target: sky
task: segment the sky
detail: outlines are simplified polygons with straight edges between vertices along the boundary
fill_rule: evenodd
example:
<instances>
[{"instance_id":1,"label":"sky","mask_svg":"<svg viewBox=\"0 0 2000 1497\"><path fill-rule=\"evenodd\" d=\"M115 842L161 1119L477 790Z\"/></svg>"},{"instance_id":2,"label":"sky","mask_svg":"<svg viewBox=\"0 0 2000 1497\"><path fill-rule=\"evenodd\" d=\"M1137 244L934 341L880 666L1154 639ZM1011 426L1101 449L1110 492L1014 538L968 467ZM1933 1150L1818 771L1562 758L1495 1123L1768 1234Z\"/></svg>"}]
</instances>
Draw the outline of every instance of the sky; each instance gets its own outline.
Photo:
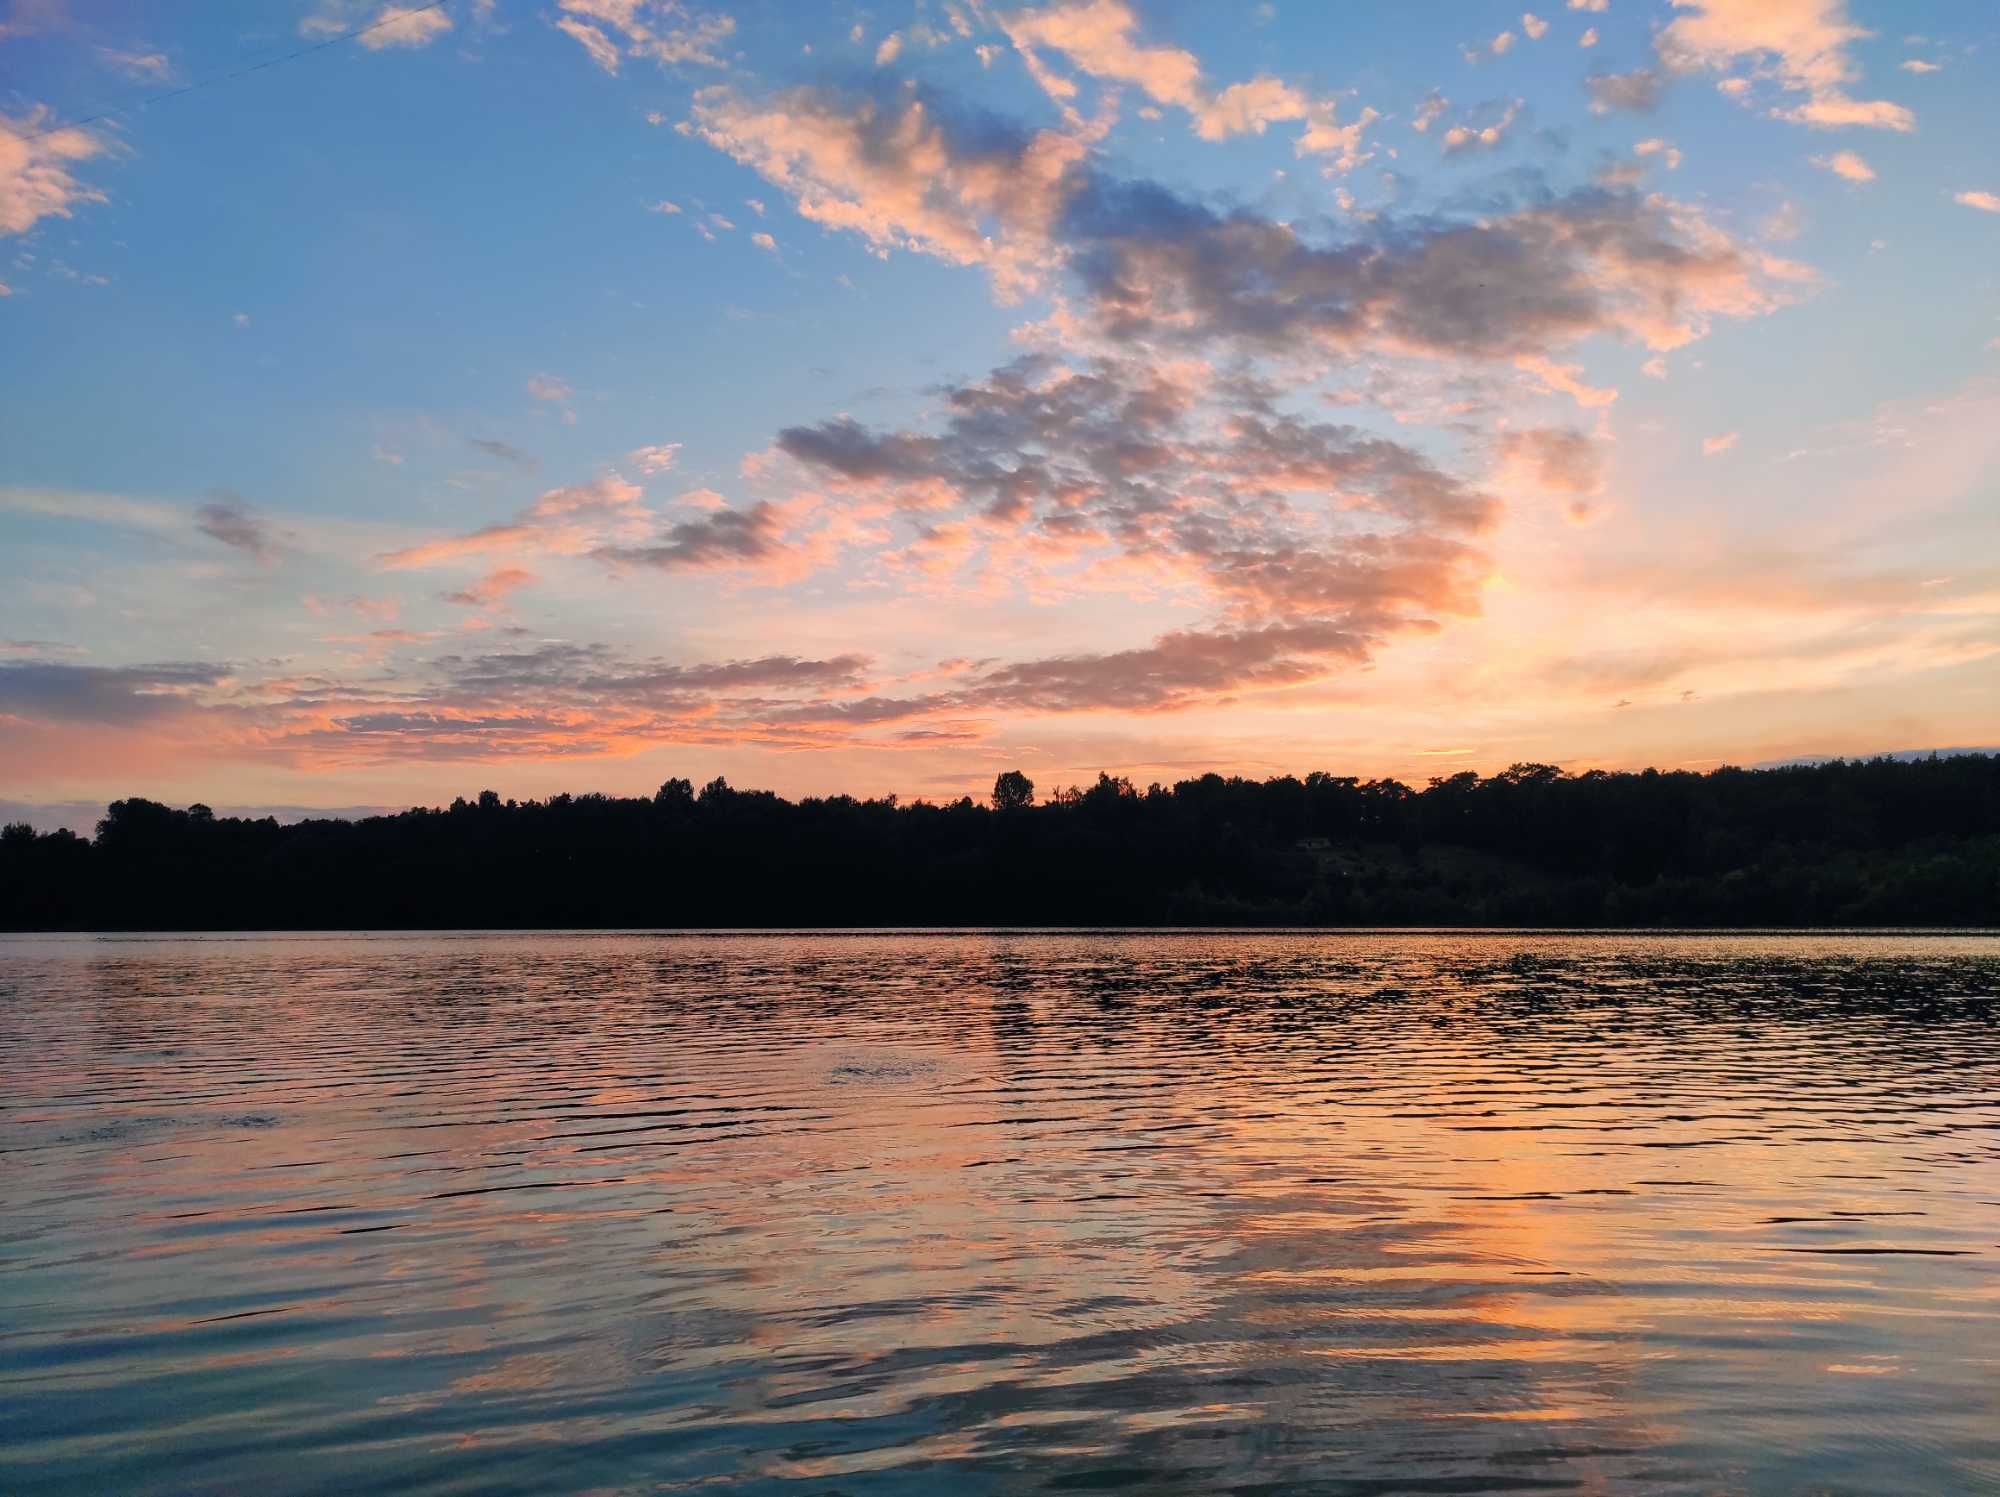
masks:
<instances>
[{"instance_id":1,"label":"sky","mask_svg":"<svg viewBox=\"0 0 2000 1497\"><path fill-rule=\"evenodd\" d=\"M690 0L215 0L200 6L0 0L0 810L80 825L123 795L254 811L440 804L459 794L648 793L669 775L805 794L980 796L1009 767L1049 789L1106 771L1146 784L1214 771L1427 777L1532 760L1583 768L1687 767L2000 741L2000 16L1985 0L1462 0L1449 4L1121 0L701 6Z\"/></svg>"}]
</instances>

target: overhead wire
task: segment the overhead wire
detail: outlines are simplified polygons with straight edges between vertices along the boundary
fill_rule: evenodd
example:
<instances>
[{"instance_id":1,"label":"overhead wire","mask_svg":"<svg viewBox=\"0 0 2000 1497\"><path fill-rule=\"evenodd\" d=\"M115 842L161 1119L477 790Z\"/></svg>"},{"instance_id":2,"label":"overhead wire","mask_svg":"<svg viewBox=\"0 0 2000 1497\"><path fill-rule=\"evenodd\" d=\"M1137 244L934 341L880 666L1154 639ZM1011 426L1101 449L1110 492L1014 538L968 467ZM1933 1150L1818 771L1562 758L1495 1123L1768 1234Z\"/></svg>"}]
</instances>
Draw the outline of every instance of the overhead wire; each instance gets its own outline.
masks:
<instances>
[{"instance_id":1,"label":"overhead wire","mask_svg":"<svg viewBox=\"0 0 2000 1497\"><path fill-rule=\"evenodd\" d=\"M448 8L449 0L429 0L429 3L406 6L392 4L385 7L385 13L373 22L231 71L196 80L188 84L76 119L62 120L18 137L30 141L64 130L80 128L253 74L344 43L386 27L404 23L415 16Z\"/></svg>"}]
</instances>

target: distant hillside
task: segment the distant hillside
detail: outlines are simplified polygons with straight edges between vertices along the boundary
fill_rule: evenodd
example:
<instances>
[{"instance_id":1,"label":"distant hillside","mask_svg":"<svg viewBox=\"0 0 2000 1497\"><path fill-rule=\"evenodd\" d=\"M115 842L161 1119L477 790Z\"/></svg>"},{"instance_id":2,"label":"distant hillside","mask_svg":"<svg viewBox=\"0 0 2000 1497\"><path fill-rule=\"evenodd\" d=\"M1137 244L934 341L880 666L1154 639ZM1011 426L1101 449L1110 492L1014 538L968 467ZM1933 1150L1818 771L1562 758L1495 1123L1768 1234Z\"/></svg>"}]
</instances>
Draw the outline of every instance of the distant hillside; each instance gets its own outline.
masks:
<instances>
[{"instance_id":1,"label":"distant hillside","mask_svg":"<svg viewBox=\"0 0 2000 1497\"><path fill-rule=\"evenodd\" d=\"M670 779L651 800L568 795L516 804L486 792L473 801L353 821L222 818L136 799L113 803L91 840L14 825L0 835L0 924L10 929L1179 924L1686 926L2000 925L2000 757L1977 753L1904 762L1886 759L1762 770L1568 775L1552 765L1523 764L1486 779L1468 772L1415 787L1322 774L1255 781L1210 775L1142 790L1110 776L1036 800L1024 777L1001 775L991 804L805 799Z\"/></svg>"}]
</instances>

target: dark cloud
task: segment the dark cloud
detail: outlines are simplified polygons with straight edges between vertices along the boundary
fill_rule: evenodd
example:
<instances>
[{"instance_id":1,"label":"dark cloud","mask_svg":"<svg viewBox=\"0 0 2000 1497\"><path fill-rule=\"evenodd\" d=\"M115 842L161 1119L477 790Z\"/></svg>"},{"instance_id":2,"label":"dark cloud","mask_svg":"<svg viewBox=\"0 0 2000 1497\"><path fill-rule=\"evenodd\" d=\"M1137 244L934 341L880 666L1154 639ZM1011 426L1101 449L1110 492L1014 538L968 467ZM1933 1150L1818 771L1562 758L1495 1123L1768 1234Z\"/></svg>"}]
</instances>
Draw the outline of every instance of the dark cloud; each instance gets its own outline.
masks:
<instances>
[{"instance_id":1,"label":"dark cloud","mask_svg":"<svg viewBox=\"0 0 2000 1497\"><path fill-rule=\"evenodd\" d=\"M647 544L599 548L594 554L603 560L666 570L691 569L768 560L783 554L786 548L780 537L780 516L770 503L758 503L746 510L722 510L668 527L657 541Z\"/></svg>"},{"instance_id":2,"label":"dark cloud","mask_svg":"<svg viewBox=\"0 0 2000 1497\"><path fill-rule=\"evenodd\" d=\"M784 428L777 437L779 447L802 461L853 478L911 478L927 476L936 470L940 448L936 440L902 435L879 439L850 418L842 417L815 426Z\"/></svg>"},{"instance_id":3,"label":"dark cloud","mask_svg":"<svg viewBox=\"0 0 2000 1497\"><path fill-rule=\"evenodd\" d=\"M605 646L550 643L526 651L440 656L434 665L451 694L490 698L529 692L573 703L595 701L707 706L712 695L748 690L773 691L820 690L858 685L869 665L867 658L851 653L820 660L781 655L697 665L626 661Z\"/></svg>"},{"instance_id":4,"label":"dark cloud","mask_svg":"<svg viewBox=\"0 0 2000 1497\"><path fill-rule=\"evenodd\" d=\"M1656 108L1666 85L1666 79L1655 70L1643 68L1623 73L1594 73L1585 80L1592 110L1599 113L1607 113L1615 110L1646 113Z\"/></svg>"},{"instance_id":5,"label":"dark cloud","mask_svg":"<svg viewBox=\"0 0 2000 1497\"><path fill-rule=\"evenodd\" d=\"M1364 636L1332 624L1315 622L1236 632L1181 631L1164 635L1147 647L1103 654L1075 654L1007 665L988 672L962 697L971 705L1059 712L1098 710L1156 711L1184 706L1244 688L1294 684L1324 676L1328 657L1354 663L1366 658L1369 642Z\"/></svg>"},{"instance_id":6,"label":"dark cloud","mask_svg":"<svg viewBox=\"0 0 2000 1497\"><path fill-rule=\"evenodd\" d=\"M1681 203L1596 187L1556 196L1521 185L1511 201L1428 215L1377 214L1325 238L1250 209L1201 203L1151 180L1116 178L1074 137L965 124L929 96L857 99L810 87L755 101L722 87L697 96L696 133L792 193L804 216L861 234L879 249L907 248L990 269L1005 293L1066 273L1082 287L1090 326L1112 339L1193 345L1210 355L1340 356L1366 352L1484 360L1551 355L1597 333L1674 346L1698 334L1713 315L1749 315L1771 304L1762 263ZM1647 107L1658 96L1659 76L1643 71L1591 80L1602 107Z\"/></svg>"},{"instance_id":7,"label":"dark cloud","mask_svg":"<svg viewBox=\"0 0 2000 1497\"><path fill-rule=\"evenodd\" d=\"M951 690L905 698L871 697L848 701L806 703L776 714L781 721L836 724L851 728L867 728L911 719L984 712L1025 711L1063 714L1096 711L1161 712L1216 702L1234 691L1299 684L1325 676L1329 660L1356 662L1365 659L1371 642L1359 633L1327 623L1303 623L1248 630L1193 630L1169 632L1143 647L1103 653L1079 652L1005 664L978 672Z\"/></svg>"},{"instance_id":8,"label":"dark cloud","mask_svg":"<svg viewBox=\"0 0 2000 1497\"><path fill-rule=\"evenodd\" d=\"M471 437L466 437L468 444L495 458L527 471L537 470L540 465L538 459L504 441Z\"/></svg>"},{"instance_id":9,"label":"dark cloud","mask_svg":"<svg viewBox=\"0 0 2000 1497\"><path fill-rule=\"evenodd\" d=\"M1606 333L1657 345L1683 341L1718 312L1747 312L1759 308L1760 266L1749 253L1717 233L1699 233L1674 206L1626 192L1587 188L1478 221L1379 219L1366 237L1332 245L1311 244L1294 228L1245 211L1219 212L1195 206L1151 184L1113 186L1099 181L1071 203L1072 266L1089 292L1101 330L1117 340L1232 345L1266 353L1414 353L1443 358L1509 359L1558 353L1592 334Z\"/></svg>"},{"instance_id":10,"label":"dark cloud","mask_svg":"<svg viewBox=\"0 0 2000 1497\"><path fill-rule=\"evenodd\" d=\"M1114 547L1139 564L1158 563L1202 577L1225 609L1245 623L1339 618L1369 634L1428 611L1469 612L1478 556L1472 543L1497 517L1497 505L1406 445L1346 425L1216 407L1204 389L1133 361L1100 360L1078 368L1043 358L1006 365L983 380L946 388L943 426L937 433L874 432L848 419L780 432L777 445L826 481L884 493L917 509L964 506L990 527L1016 528L1056 549Z\"/></svg>"},{"instance_id":11,"label":"dark cloud","mask_svg":"<svg viewBox=\"0 0 2000 1497\"><path fill-rule=\"evenodd\" d=\"M300 752L376 759L492 759L522 757L580 757L622 752L658 742L713 742L797 738L797 731L769 726L802 699L861 686L870 663L852 653L820 660L781 655L694 665L631 660L604 646L556 642L521 651L442 655L429 664L426 678L345 708L310 713L312 720L283 735L282 742Z\"/></svg>"},{"instance_id":12,"label":"dark cloud","mask_svg":"<svg viewBox=\"0 0 2000 1497\"><path fill-rule=\"evenodd\" d=\"M110 725L134 724L185 709L189 695L217 685L229 675L226 668L207 664L176 662L120 667L83 666L31 660L0 662L0 717Z\"/></svg>"},{"instance_id":13,"label":"dark cloud","mask_svg":"<svg viewBox=\"0 0 2000 1497\"><path fill-rule=\"evenodd\" d=\"M215 499L196 510L196 524L199 531L217 542L241 551L260 561L269 561L276 553L275 539L265 523L251 511L240 497L226 491L217 491Z\"/></svg>"}]
</instances>

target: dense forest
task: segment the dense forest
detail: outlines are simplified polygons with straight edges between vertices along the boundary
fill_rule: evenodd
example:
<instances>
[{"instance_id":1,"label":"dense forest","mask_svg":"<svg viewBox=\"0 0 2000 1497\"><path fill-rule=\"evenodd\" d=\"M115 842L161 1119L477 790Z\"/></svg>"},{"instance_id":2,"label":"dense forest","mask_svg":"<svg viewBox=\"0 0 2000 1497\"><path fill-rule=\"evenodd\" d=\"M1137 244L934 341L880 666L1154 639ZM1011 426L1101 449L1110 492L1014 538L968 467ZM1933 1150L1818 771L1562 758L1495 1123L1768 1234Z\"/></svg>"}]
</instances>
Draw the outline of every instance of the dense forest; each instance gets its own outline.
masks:
<instances>
[{"instance_id":1,"label":"dense forest","mask_svg":"<svg viewBox=\"0 0 2000 1497\"><path fill-rule=\"evenodd\" d=\"M2000 756L1971 754L1906 762L1886 759L1760 770L1568 774L1549 764L1434 779L1424 788L1322 774L1257 781L1213 775L1142 789L1110 776L1036 800L1033 784L1014 771L999 776L990 803L805 798L670 780L649 800L580 795L517 803L494 795L362 820L248 821L134 799L113 803L91 839L13 825L0 834L0 926L13 929L163 929L1114 924L1684 926L2000 925Z\"/></svg>"}]
</instances>

